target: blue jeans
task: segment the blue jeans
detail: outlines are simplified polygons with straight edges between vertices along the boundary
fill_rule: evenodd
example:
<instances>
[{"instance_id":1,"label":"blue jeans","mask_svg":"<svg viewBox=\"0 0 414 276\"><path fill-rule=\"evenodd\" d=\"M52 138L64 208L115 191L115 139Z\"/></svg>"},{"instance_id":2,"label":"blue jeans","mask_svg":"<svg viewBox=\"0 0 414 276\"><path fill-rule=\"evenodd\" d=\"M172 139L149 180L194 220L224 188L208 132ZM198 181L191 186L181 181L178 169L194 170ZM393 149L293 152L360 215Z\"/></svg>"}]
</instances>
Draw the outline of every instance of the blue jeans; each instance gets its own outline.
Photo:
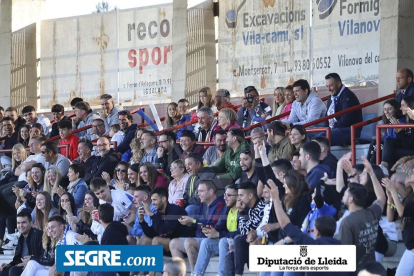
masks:
<instances>
[{"instance_id":1,"label":"blue jeans","mask_svg":"<svg viewBox=\"0 0 414 276\"><path fill-rule=\"evenodd\" d=\"M219 242L219 268L218 275L223 276L233 276L235 275L234 268L235 270L234 257L234 252L233 252L229 250L229 246L227 238L221 238Z\"/></svg>"},{"instance_id":2,"label":"blue jeans","mask_svg":"<svg viewBox=\"0 0 414 276\"><path fill-rule=\"evenodd\" d=\"M201 206L193 205L188 205L185 209L189 217L195 218L195 217L198 213L198 211L200 207Z\"/></svg>"},{"instance_id":3,"label":"blue jeans","mask_svg":"<svg viewBox=\"0 0 414 276\"><path fill-rule=\"evenodd\" d=\"M414 249L412 250L410 250L406 249L402 257L401 258L395 274L396 276L400 276L413 275L414 273Z\"/></svg>"},{"instance_id":4,"label":"blue jeans","mask_svg":"<svg viewBox=\"0 0 414 276\"><path fill-rule=\"evenodd\" d=\"M194 270L194 273L198 275L204 275L205 272L209 263L211 257L214 256L219 255L219 241L221 241L217 238L215 239L205 238L200 243L198 255Z\"/></svg>"}]
</instances>

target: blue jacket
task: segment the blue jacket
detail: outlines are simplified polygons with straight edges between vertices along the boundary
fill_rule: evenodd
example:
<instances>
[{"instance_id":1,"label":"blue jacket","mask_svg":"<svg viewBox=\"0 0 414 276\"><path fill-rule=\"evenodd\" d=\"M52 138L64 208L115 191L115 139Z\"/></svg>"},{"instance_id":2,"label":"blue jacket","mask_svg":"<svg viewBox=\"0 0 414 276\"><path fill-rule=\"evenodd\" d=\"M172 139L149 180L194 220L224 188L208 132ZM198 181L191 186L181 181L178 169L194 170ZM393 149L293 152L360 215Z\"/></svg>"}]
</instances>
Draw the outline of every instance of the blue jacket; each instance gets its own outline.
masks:
<instances>
[{"instance_id":1,"label":"blue jacket","mask_svg":"<svg viewBox=\"0 0 414 276\"><path fill-rule=\"evenodd\" d=\"M138 215L136 215L135 219L134 224L131 228L129 232L132 236L136 236L140 237L145 234L140 224ZM144 215L144 220L150 228L152 225L152 221L150 216L146 215ZM157 212L154 207L151 203L150 208L150 209L155 215Z\"/></svg>"},{"instance_id":2,"label":"blue jacket","mask_svg":"<svg viewBox=\"0 0 414 276\"><path fill-rule=\"evenodd\" d=\"M130 150L130 145L131 141L135 138L135 134L137 129L137 124L132 124L125 132L124 138L122 142L122 143L117 146L117 152L120 152L121 154L125 153L129 148Z\"/></svg>"},{"instance_id":3,"label":"blue jacket","mask_svg":"<svg viewBox=\"0 0 414 276\"><path fill-rule=\"evenodd\" d=\"M71 192L75 200L75 204L78 209L83 207L84 202L84 198L86 193L89 189L84 179L82 177L77 184L75 186L72 192Z\"/></svg>"},{"instance_id":4,"label":"blue jacket","mask_svg":"<svg viewBox=\"0 0 414 276\"><path fill-rule=\"evenodd\" d=\"M325 172L328 174L328 178L330 178L332 177L332 173L331 169L327 166L323 164L319 164L313 168L308 172L306 176L306 180L309 185L311 190L314 189L324 175L324 171Z\"/></svg>"},{"instance_id":5,"label":"blue jacket","mask_svg":"<svg viewBox=\"0 0 414 276\"><path fill-rule=\"evenodd\" d=\"M223 238L224 237L229 238L233 238L237 235L241 233L240 232L237 228L237 230L233 232L229 232L227 228L227 216L230 211L230 208L226 207L225 208L223 212L225 214L224 216L220 216L219 220L215 226L215 228L219 233L219 238ZM237 216L236 224L238 224L239 213L238 211Z\"/></svg>"},{"instance_id":6,"label":"blue jacket","mask_svg":"<svg viewBox=\"0 0 414 276\"><path fill-rule=\"evenodd\" d=\"M401 102L401 100L408 96L414 96L414 83L413 81L405 91L406 92L402 93L401 92L397 94L397 100L400 104Z\"/></svg>"},{"instance_id":7,"label":"blue jacket","mask_svg":"<svg viewBox=\"0 0 414 276\"><path fill-rule=\"evenodd\" d=\"M344 110L361 104L356 96L349 88L346 87L340 95L335 105L335 112L343 111ZM333 128L348 128L352 125L363 121L362 114L362 108L345 114L334 118L338 121L336 121ZM327 103L327 112L332 102L332 100L330 96Z\"/></svg>"},{"instance_id":8,"label":"blue jacket","mask_svg":"<svg viewBox=\"0 0 414 276\"><path fill-rule=\"evenodd\" d=\"M208 207L206 204L202 203L199 207L197 215L194 219L196 219L197 223L190 227L195 230L196 236L198 238L206 238L201 229L198 225L198 223L202 223L204 225L209 225L215 227L219 221L219 219L227 215L225 207L225 203L223 197L224 196L217 197Z\"/></svg>"},{"instance_id":9,"label":"blue jacket","mask_svg":"<svg viewBox=\"0 0 414 276\"><path fill-rule=\"evenodd\" d=\"M181 135L184 130L188 130L192 131L194 130L193 125L189 125L185 127L181 127L178 131L177 135L176 136L177 140L179 140ZM191 113L189 113L181 117L177 124L178 125L183 124L187 122L191 121Z\"/></svg>"}]
</instances>

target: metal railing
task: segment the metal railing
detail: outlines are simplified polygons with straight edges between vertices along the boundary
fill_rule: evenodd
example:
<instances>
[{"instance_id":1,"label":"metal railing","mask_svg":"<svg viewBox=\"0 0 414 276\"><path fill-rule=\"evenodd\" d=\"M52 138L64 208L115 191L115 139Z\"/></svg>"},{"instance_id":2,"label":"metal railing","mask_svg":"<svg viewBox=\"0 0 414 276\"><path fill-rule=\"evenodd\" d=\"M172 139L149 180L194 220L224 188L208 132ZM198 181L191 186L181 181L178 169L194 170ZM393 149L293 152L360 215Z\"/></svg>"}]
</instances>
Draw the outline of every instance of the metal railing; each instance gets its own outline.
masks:
<instances>
[{"instance_id":1,"label":"metal railing","mask_svg":"<svg viewBox=\"0 0 414 276\"><path fill-rule=\"evenodd\" d=\"M377 165L379 165L381 162L381 129L395 129L399 128L403 129L408 128L414 128L414 124L380 124L376 125L376 148L377 146L376 153Z\"/></svg>"},{"instance_id":2,"label":"metal railing","mask_svg":"<svg viewBox=\"0 0 414 276\"><path fill-rule=\"evenodd\" d=\"M364 126L377 122L381 120L382 120L382 116L380 116L369 120L358 123L351 126L351 144L352 160L352 164L355 165L356 163L356 129L361 128Z\"/></svg>"}]
</instances>

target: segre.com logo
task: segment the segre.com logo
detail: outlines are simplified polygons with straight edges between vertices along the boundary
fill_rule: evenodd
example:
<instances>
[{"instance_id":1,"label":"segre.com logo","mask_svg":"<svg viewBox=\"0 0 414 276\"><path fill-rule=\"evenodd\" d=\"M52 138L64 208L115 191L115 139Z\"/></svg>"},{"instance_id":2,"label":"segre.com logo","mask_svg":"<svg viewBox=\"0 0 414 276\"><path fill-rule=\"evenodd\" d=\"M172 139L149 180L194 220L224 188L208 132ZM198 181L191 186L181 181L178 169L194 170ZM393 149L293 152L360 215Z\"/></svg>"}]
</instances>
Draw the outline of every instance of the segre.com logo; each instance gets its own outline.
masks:
<instances>
[{"instance_id":1,"label":"segre.com logo","mask_svg":"<svg viewBox=\"0 0 414 276\"><path fill-rule=\"evenodd\" d=\"M163 267L163 251L162 246L148 245L89 245L84 246L74 245L64 245L56 247L56 265L57 271L113 271L117 272L126 271L162 271Z\"/></svg>"}]
</instances>

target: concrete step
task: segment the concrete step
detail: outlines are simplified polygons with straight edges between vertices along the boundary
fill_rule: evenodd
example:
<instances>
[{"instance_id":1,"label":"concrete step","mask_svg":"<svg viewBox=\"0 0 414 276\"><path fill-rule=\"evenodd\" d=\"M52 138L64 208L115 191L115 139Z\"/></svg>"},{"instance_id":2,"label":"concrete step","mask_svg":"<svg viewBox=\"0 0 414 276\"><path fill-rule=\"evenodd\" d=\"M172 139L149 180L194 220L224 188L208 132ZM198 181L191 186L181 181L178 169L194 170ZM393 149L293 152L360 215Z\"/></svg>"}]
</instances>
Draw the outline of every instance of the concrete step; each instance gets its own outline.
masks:
<instances>
[{"instance_id":1,"label":"concrete step","mask_svg":"<svg viewBox=\"0 0 414 276\"><path fill-rule=\"evenodd\" d=\"M356 162L357 164L361 164L362 163L361 156L367 156L369 148L369 144L362 144L360 145L356 145ZM331 148L331 152L338 160L345 154L351 151L351 146L334 146L332 147Z\"/></svg>"}]
</instances>

